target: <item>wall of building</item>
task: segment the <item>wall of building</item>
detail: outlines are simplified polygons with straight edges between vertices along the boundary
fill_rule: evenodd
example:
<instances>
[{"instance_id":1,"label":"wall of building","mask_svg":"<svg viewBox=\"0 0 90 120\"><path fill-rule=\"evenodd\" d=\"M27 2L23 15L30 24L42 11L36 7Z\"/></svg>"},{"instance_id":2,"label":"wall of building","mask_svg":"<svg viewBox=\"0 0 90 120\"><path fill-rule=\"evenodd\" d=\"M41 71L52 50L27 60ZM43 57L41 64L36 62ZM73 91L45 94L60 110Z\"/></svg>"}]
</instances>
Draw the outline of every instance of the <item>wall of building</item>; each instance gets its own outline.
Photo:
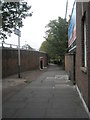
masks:
<instances>
[{"instance_id":1,"label":"wall of building","mask_svg":"<svg viewBox=\"0 0 90 120\"><path fill-rule=\"evenodd\" d=\"M21 50L21 55L20 53L21 57L21 72L28 71L34 69L39 69L40 57L43 57L44 63L44 67L48 66L47 65L47 54L42 52L34 51L25 50ZM13 74L17 74L18 70L18 51L17 49L7 48L3 48L2 51L2 77L6 77Z\"/></svg>"},{"instance_id":2,"label":"wall of building","mask_svg":"<svg viewBox=\"0 0 90 120\"><path fill-rule=\"evenodd\" d=\"M68 54L65 54L65 70L68 74Z\"/></svg>"},{"instance_id":3,"label":"wall of building","mask_svg":"<svg viewBox=\"0 0 90 120\"><path fill-rule=\"evenodd\" d=\"M65 55L65 71L67 72L69 79L70 80L74 83L72 84L75 84L75 82L74 78L75 80L74 75L74 54L71 54L69 53Z\"/></svg>"},{"instance_id":4,"label":"wall of building","mask_svg":"<svg viewBox=\"0 0 90 120\"><path fill-rule=\"evenodd\" d=\"M90 2L85 3L81 2L82 3L78 2L76 4L76 48L75 53L76 55L75 60L73 54L71 54L75 52L68 52L70 53L66 54L65 59L65 69L68 74L69 74L69 71L71 71L71 80L73 81L74 76L72 75L76 75L75 76L76 83L80 91L83 98L89 109L90 111ZM86 42L87 58L87 67L86 69L83 65L83 38L82 20L82 19L84 15L86 11ZM74 66L75 68L75 74L73 74L74 72Z\"/></svg>"},{"instance_id":5,"label":"wall of building","mask_svg":"<svg viewBox=\"0 0 90 120\"><path fill-rule=\"evenodd\" d=\"M88 49L87 47L88 51L88 56L87 54L88 58L88 101L89 111L90 109L90 1L88 4Z\"/></svg>"},{"instance_id":6,"label":"wall of building","mask_svg":"<svg viewBox=\"0 0 90 120\"><path fill-rule=\"evenodd\" d=\"M0 47L0 83L2 79L2 49Z\"/></svg>"},{"instance_id":7,"label":"wall of building","mask_svg":"<svg viewBox=\"0 0 90 120\"><path fill-rule=\"evenodd\" d=\"M77 35L76 42L76 82L79 89L83 97L85 102L86 102L87 106L89 106L88 99L88 79L89 81L88 76L88 70L90 69L87 69L87 73L82 70L82 30L81 28L82 24L81 20L82 22L82 17L83 17L85 10L86 12L86 20L87 28L88 30L88 4L86 3L83 4L83 8L82 5L82 3L78 3L77 1L76 8L76 16L77 14L76 19L76 37ZM88 52L88 32L90 32L90 31L87 30L87 43L86 42L87 46L87 53L90 55ZM88 56L87 58L87 63L88 61ZM88 68L90 68L88 65L87 64Z\"/></svg>"}]
</instances>

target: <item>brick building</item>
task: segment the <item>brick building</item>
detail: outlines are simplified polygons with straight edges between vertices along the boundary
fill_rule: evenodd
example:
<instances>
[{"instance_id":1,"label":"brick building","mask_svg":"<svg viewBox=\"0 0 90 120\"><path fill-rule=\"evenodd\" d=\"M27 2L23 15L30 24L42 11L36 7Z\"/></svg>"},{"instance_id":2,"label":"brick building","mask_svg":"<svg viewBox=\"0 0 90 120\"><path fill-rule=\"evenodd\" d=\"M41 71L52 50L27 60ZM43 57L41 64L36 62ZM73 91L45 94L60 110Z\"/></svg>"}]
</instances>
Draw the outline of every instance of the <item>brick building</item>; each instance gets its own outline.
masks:
<instances>
[{"instance_id":1,"label":"brick building","mask_svg":"<svg viewBox=\"0 0 90 120\"><path fill-rule=\"evenodd\" d=\"M76 46L77 44L76 53L76 82L79 89L83 97L83 98L89 109L90 111L90 61L89 63L90 57L90 46L89 48L90 44L90 2L84 3L86 2L82 3L78 3L77 1L76 10L76 16L77 14L76 21L77 25L76 26L77 30L76 31L77 39Z\"/></svg>"},{"instance_id":2,"label":"brick building","mask_svg":"<svg viewBox=\"0 0 90 120\"><path fill-rule=\"evenodd\" d=\"M76 62L76 2L74 2L72 11L71 16L71 18L69 23L68 32L68 46L69 50L67 55L66 53L65 60L65 69L69 76L69 79L72 80L73 83L75 84L76 83L75 78L75 73L76 75L75 71L76 67L75 69L76 64L75 66Z\"/></svg>"},{"instance_id":3,"label":"brick building","mask_svg":"<svg viewBox=\"0 0 90 120\"><path fill-rule=\"evenodd\" d=\"M83 98L83 103L85 103L86 108L89 113L90 111L90 61L89 63L90 57L90 2L76 2L76 35L76 39L73 40L73 42L69 40L70 44L69 47L69 52L70 53L66 54L65 59L65 68L69 76L69 80L70 78L75 85L76 83L76 86L78 90L80 93L82 100ZM75 33L73 33L74 38L75 37L74 35ZM72 9L72 13L73 15L73 11ZM75 6L75 3L74 4ZM74 6L73 7L74 9ZM70 25L69 26L70 28Z\"/></svg>"}]
</instances>

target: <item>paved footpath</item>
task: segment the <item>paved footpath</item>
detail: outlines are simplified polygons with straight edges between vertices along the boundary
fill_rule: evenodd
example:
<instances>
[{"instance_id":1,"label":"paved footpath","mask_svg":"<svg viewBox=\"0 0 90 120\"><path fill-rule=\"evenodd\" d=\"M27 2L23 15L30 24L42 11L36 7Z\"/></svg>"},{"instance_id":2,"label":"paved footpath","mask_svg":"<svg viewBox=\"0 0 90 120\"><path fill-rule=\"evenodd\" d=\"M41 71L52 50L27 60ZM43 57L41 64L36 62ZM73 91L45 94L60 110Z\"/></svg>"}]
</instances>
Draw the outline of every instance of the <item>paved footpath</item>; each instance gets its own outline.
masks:
<instances>
[{"instance_id":1,"label":"paved footpath","mask_svg":"<svg viewBox=\"0 0 90 120\"><path fill-rule=\"evenodd\" d=\"M3 117L6 118L88 118L88 117L87 113L86 113L82 103L76 90L75 86L72 85L71 81L68 80L68 77L64 70L63 70L59 67L55 65L50 65L46 71L44 72L35 80L30 83L18 92L5 102L3 104L3 109L2 107L3 113Z\"/></svg>"}]
</instances>

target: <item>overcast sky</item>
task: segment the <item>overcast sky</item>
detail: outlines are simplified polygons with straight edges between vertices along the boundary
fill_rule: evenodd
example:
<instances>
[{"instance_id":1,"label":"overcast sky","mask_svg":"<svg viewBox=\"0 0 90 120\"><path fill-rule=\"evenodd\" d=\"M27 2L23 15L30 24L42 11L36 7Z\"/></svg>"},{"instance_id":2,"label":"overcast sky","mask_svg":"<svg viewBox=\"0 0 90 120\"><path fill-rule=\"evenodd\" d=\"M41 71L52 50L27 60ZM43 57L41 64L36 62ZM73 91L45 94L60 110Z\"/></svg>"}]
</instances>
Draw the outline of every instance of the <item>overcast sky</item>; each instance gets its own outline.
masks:
<instances>
[{"instance_id":1,"label":"overcast sky","mask_svg":"<svg viewBox=\"0 0 90 120\"><path fill-rule=\"evenodd\" d=\"M24 26L21 30L21 34L20 43L21 46L25 44L25 40L26 42L26 43L30 45L31 47L37 49L35 50L39 50L41 43L46 39L42 38L45 36L45 27L49 22L51 20L58 19L58 17L62 17L63 18L65 17L66 5L66 0L27 0L27 2L33 7L29 10L32 12L33 12L33 13L32 17L30 17L24 20ZM18 44L18 36L14 35L12 35L9 39L4 42L6 42L16 44ZM72 6L74 2L74 0L68 0L68 14L71 14ZM68 15L67 16L68 18Z\"/></svg>"}]
</instances>

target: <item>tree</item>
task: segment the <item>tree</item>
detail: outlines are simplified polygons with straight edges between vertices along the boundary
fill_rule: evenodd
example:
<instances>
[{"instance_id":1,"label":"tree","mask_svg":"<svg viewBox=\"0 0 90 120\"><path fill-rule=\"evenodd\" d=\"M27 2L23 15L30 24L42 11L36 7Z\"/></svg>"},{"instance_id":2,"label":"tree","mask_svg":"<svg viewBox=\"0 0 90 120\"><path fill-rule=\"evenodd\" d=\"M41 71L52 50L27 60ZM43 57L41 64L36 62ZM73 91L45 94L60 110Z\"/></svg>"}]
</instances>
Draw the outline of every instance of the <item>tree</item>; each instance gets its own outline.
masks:
<instances>
[{"instance_id":1,"label":"tree","mask_svg":"<svg viewBox=\"0 0 90 120\"><path fill-rule=\"evenodd\" d=\"M30 51L34 51L36 50L29 45L30 44L26 44L22 46L23 49L32 50Z\"/></svg>"},{"instance_id":2,"label":"tree","mask_svg":"<svg viewBox=\"0 0 90 120\"><path fill-rule=\"evenodd\" d=\"M31 11L29 14L29 10L31 9L31 6L28 5L27 2L2 2L2 6L1 4L2 8L2 12L1 10L2 18L2 26L0 28L0 39L7 39L7 36L13 32L15 28L19 27L19 28L23 26L23 19L24 19L29 16L33 16L32 15Z\"/></svg>"},{"instance_id":3,"label":"tree","mask_svg":"<svg viewBox=\"0 0 90 120\"><path fill-rule=\"evenodd\" d=\"M45 40L41 45L39 50L42 51L46 52L48 54L49 58L54 59L55 59L56 53L55 49L53 48L51 44L49 44L49 42Z\"/></svg>"},{"instance_id":4,"label":"tree","mask_svg":"<svg viewBox=\"0 0 90 120\"><path fill-rule=\"evenodd\" d=\"M45 27L49 29L46 31L46 36L44 37L48 43L46 45L46 51L45 48L44 42L43 44L42 44L40 49L42 49L44 46L44 50L47 52L48 52L51 58L52 58L51 55L52 55L54 59L58 59L57 58L61 59L64 64L64 59L66 51L67 53L68 43L68 24L65 20L65 19L60 18L62 17L58 17L58 20L54 20L50 21L48 25Z\"/></svg>"}]
</instances>

